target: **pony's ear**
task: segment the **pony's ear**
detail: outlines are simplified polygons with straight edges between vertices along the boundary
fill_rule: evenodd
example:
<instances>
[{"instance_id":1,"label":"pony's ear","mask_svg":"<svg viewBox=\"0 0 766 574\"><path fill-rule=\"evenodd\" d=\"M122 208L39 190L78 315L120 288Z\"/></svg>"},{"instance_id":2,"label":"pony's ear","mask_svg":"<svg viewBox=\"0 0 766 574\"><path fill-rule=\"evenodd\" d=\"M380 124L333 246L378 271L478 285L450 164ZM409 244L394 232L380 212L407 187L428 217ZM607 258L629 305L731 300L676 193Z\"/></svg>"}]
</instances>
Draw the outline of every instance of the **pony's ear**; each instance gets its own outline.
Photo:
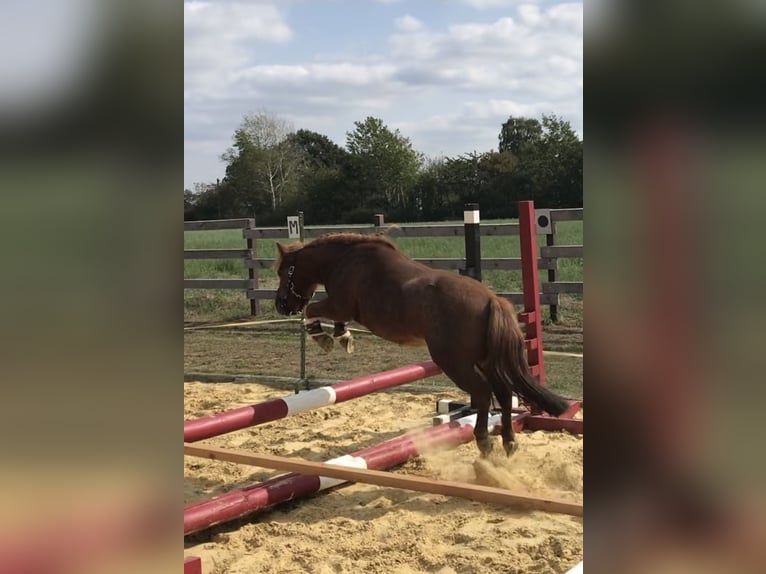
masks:
<instances>
[{"instance_id":1,"label":"pony's ear","mask_svg":"<svg viewBox=\"0 0 766 574\"><path fill-rule=\"evenodd\" d=\"M279 252L280 256L284 256L285 252L286 254L286 249L284 245L277 241L276 246Z\"/></svg>"}]
</instances>

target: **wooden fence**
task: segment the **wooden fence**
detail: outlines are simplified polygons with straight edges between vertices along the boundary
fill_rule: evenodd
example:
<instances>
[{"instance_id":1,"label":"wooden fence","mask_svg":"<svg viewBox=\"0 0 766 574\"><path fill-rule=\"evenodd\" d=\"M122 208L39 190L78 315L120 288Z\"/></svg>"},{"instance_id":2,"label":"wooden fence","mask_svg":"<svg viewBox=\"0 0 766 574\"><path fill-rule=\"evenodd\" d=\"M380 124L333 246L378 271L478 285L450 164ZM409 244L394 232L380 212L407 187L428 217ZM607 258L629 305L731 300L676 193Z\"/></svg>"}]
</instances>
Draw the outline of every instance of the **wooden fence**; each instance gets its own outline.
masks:
<instances>
[{"instance_id":1,"label":"wooden fence","mask_svg":"<svg viewBox=\"0 0 766 574\"><path fill-rule=\"evenodd\" d=\"M242 229L244 249L202 249L184 250L184 259L242 259L248 277L240 279L184 279L184 289L227 289L243 291L250 302L251 315L257 314L260 300L274 300L277 290L259 288L259 269L270 269L275 262L273 258L257 257L257 240L262 239L288 239L288 227L256 228L254 218L184 222L184 231L223 229ZM583 245L560 245L556 243L556 223L563 221L583 220L583 208L571 209L544 209L536 210L538 234L546 236L546 245L540 247L538 269L547 271L547 278L541 274L541 305L549 306L551 320L555 322L558 318L559 294L564 293L583 294L583 282L564 282L558 280L558 260L565 258L583 258ZM329 232L377 233L385 230L391 237L464 237L466 225L457 223L420 225L416 224L403 224L392 226L384 225L382 216L376 216L375 223L369 225L347 226L306 226L304 235L307 240ZM466 257L460 258L415 258L415 260L435 268L466 272ZM521 258L480 258L481 270L521 270ZM480 225L480 236L510 236L519 234L519 225L515 223L492 223ZM516 305L523 304L522 293L497 293L509 299ZM315 295L321 299L325 294L321 291Z\"/></svg>"}]
</instances>

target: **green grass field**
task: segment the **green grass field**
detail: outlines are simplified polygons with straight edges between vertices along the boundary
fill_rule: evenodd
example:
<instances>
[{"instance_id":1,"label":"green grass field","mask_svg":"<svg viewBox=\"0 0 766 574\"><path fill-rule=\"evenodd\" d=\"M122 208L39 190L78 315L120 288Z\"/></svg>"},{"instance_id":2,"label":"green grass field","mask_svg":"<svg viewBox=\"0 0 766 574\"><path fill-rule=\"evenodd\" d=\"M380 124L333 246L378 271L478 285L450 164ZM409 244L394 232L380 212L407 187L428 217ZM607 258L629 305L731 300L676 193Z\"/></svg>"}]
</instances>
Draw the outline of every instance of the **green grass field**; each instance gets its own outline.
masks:
<instances>
[{"instance_id":1,"label":"green grass field","mask_svg":"<svg viewBox=\"0 0 766 574\"><path fill-rule=\"evenodd\" d=\"M243 317L249 315L249 306L243 294L237 291L187 290L185 294L185 320L190 321L204 321L227 320ZM399 248L412 257L419 258L456 258L464 256L464 241L462 237L394 238ZM190 260L184 262L184 278L243 278L247 276L242 260L234 259L220 260ZM245 245L241 230L185 231L184 238L184 249L206 249L243 248ZM481 237L482 257L519 257L519 238L515 236ZM484 270L482 279L489 287L499 292L521 292L521 271ZM557 245L582 245L583 231L582 221L557 223ZM583 275L582 259L560 259L558 277L560 281L582 281ZM562 309L576 320L581 320L581 310L577 310L578 297L562 296ZM257 245L257 255L267 258L276 258L275 240L258 240ZM270 270L260 270L259 274L261 286L273 289L276 285L276 274ZM271 317L273 313L266 302L261 303L263 317ZM543 236L538 236L538 243L544 242Z\"/></svg>"}]
</instances>

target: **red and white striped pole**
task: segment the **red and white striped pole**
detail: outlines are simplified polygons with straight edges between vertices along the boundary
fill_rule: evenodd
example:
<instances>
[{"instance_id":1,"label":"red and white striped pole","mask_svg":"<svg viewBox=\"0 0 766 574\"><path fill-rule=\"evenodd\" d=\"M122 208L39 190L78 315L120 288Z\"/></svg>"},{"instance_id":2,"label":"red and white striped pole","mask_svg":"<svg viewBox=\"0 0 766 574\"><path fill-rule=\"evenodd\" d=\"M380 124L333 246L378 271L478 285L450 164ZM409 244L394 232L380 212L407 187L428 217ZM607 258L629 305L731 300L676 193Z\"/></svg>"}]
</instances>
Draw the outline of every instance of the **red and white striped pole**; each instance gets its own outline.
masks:
<instances>
[{"instance_id":1,"label":"red and white striped pole","mask_svg":"<svg viewBox=\"0 0 766 574\"><path fill-rule=\"evenodd\" d=\"M290 473L247 487L229 492L213 498L187 505L184 511L184 535L190 534L218 524L239 518L278 503L311 495L346 482L339 479ZM400 437L327 461L328 464L367 469L380 470L404 463L410 458L435 447L460 444L472 441L476 414L448 423L434 426L413 434ZM500 428L500 415L490 416L488 427L493 432Z\"/></svg>"},{"instance_id":2,"label":"red and white striped pole","mask_svg":"<svg viewBox=\"0 0 766 574\"><path fill-rule=\"evenodd\" d=\"M361 377L348 381L287 396L197 419L184 421L184 442L193 442L287 417L303 412L353 399L387 388L393 387L440 374L442 370L431 361L426 361L375 374Z\"/></svg>"}]
</instances>

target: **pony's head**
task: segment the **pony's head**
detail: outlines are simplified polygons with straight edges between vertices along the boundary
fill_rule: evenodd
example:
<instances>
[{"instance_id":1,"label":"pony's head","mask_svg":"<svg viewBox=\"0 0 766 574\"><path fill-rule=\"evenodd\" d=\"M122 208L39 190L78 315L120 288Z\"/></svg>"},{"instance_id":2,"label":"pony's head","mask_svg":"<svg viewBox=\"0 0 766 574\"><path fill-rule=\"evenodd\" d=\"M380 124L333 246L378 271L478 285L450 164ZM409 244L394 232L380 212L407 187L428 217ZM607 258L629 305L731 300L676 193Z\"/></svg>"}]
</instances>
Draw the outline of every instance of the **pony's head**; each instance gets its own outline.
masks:
<instances>
[{"instance_id":1,"label":"pony's head","mask_svg":"<svg viewBox=\"0 0 766 574\"><path fill-rule=\"evenodd\" d=\"M291 315L300 313L313 296L316 285L300 278L306 276L298 268L298 254L304 246L299 243L287 246L277 242L278 257L274 267L279 277L280 281L275 300L276 311L284 315Z\"/></svg>"}]
</instances>

